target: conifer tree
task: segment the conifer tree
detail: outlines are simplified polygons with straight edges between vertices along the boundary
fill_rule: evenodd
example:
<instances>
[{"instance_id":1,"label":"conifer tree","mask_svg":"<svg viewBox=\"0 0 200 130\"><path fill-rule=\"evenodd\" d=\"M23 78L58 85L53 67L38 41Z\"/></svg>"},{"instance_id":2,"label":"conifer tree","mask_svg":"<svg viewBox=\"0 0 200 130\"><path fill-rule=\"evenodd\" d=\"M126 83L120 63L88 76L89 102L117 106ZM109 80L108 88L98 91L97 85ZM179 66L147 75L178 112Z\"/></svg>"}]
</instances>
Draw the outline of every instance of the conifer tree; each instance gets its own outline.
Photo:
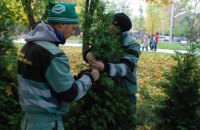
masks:
<instances>
[{"instance_id":1,"label":"conifer tree","mask_svg":"<svg viewBox=\"0 0 200 130\"><path fill-rule=\"evenodd\" d=\"M20 129L19 127L20 119L21 121L20 116L21 109L18 102L17 85L16 70L17 72L17 50L13 42L12 43L11 35L13 32L14 21L13 20L14 15L15 15L13 11L12 11L6 6L7 2L1 0L0 5L0 12L1 16L0 25L0 65L0 104L0 130L8 130L8 129L12 130L16 130Z\"/></svg>"},{"instance_id":2,"label":"conifer tree","mask_svg":"<svg viewBox=\"0 0 200 130\"><path fill-rule=\"evenodd\" d=\"M115 81L119 79L116 78L114 79L110 77L105 73L101 73L100 80L95 83L89 93L79 102L74 104L71 109L70 115L67 117L65 125L66 129L75 130L132 130L135 125L135 111L132 102L129 100L130 96L127 90L117 85ZM100 3L97 8L94 15L93 20L92 28L90 29L89 40L90 46L94 55L98 59L102 60L105 62L115 62L121 58L123 54L123 50L120 47L120 42L117 38L117 34L109 32L109 26L113 19L113 12L105 12L105 5L102 3Z\"/></svg>"},{"instance_id":3,"label":"conifer tree","mask_svg":"<svg viewBox=\"0 0 200 130\"><path fill-rule=\"evenodd\" d=\"M157 129L162 130L199 130L200 128L200 69L199 54L198 56L195 50L200 50L200 44L198 43L190 43L189 49L187 53L186 54L178 53L178 51L174 57L173 57L177 63L172 67L170 72L165 75L166 79L166 81L162 83L162 86L164 90L164 92L166 96L163 102L162 107L157 112L157 113L160 118L160 120L157 124Z\"/></svg>"}]
</instances>

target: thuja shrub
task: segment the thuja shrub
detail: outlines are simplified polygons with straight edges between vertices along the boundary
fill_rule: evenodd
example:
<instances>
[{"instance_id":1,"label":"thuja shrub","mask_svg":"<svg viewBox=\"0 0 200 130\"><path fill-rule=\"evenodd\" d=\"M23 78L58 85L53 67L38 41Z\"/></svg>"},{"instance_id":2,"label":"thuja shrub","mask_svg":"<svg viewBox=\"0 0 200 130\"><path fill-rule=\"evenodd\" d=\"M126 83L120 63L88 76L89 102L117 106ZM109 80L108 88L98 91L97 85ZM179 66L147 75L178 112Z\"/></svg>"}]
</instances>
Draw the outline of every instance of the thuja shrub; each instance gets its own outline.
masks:
<instances>
[{"instance_id":1,"label":"thuja shrub","mask_svg":"<svg viewBox=\"0 0 200 130\"><path fill-rule=\"evenodd\" d=\"M133 104L130 99L130 94L127 89L123 88L115 82L120 79L110 77L105 73L101 73L100 80L93 84L92 88L86 96L78 102L73 104L70 109L70 113L65 120L65 128L72 130L131 130L135 127L135 108ZM93 53L96 58L101 60L105 62L116 62L123 56L123 51L120 47L120 43L117 38L116 34L109 32L109 26L113 18L113 13L109 12L105 13L105 5L102 3L100 3L97 8L94 15L92 28L90 29L89 40L90 46Z\"/></svg>"},{"instance_id":2,"label":"thuja shrub","mask_svg":"<svg viewBox=\"0 0 200 130\"><path fill-rule=\"evenodd\" d=\"M14 24L12 19L14 15L14 12L10 11L8 7L7 9L6 2L2 1L0 3L0 7L1 16L4 18L0 20L1 27L0 25L0 94L0 130L19 130L20 123L21 119L21 109L18 102L17 83L16 73L17 71L17 49L16 49L14 44L10 38L12 33L12 29Z\"/></svg>"},{"instance_id":3,"label":"thuja shrub","mask_svg":"<svg viewBox=\"0 0 200 130\"><path fill-rule=\"evenodd\" d=\"M21 117L21 109L18 102L17 84L16 77L16 72L17 68L16 66L17 62L17 58L16 49L14 45L11 41L6 38L5 37L3 41L0 41L0 74L0 94L1 92L0 99L0 124L1 124L0 127L1 130L18 130L20 125Z\"/></svg>"},{"instance_id":4,"label":"thuja shrub","mask_svg":"<svg viewBox=\"0 0 200 130\"><path fill-rule=\"evenodd\" d=\"M177 63L172 67L170 72L165 75L166 81L162 83L162 86L164 90L164 92L166 96L165 98L162 102L162 106L161 108L157 110L158 118L159 116L161 121L157 122L157 129L164 130L199 130L200 128L200 92L199 94L200 86L200 69L199 54L198 56L195 50L200 48L199 43L191 43L188 52L185 54L178 53L173 57Z\"/></svg>"}]
</instances>

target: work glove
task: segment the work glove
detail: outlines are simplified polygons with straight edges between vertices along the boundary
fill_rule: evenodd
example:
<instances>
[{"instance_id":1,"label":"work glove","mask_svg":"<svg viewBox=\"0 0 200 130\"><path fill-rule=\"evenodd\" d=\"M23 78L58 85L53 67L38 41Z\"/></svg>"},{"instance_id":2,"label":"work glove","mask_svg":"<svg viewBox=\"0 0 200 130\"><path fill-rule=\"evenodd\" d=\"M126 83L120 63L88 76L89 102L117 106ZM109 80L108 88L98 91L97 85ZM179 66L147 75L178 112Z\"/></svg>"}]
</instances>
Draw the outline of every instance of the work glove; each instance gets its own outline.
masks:
<instances>
[{"instance_id":1,"label":"work glove","mask_svg":"<svg viewBox=\"0 0 200 130\"><path fill-rule=\"evenodd\" d=\"M93 81L97 81L99 78L100 77L99 72L97 69L92 69L91 76L92 74L93 80Z\"/></svg>"},{"instance_id":2,"label":"work glove","mask_svg":"<svg viewBox=\"0 0 200 130\"><path fill-rule=\"evenodd\" d=\"M83 60L88 63L88 61L86 57L86 56L90 51L91 53L91 48L90 48L86 50L85 50L82 55L83 56Z\"/></svg>"},{"instance_id":3,"label":"work glove","mask_svg":"<svg viewBox=\"0 0 200 130\"><path fill-rule=\"evenodd\" d=\"M97 81L98 80L100 76L99 75L99 71L97 69L93 69L91 70L93 71L84 73L84 75L88 75L91 79L93 81Z\"/></svg>"},{"instance_id":4,"label":"work glove","mask_svg":"<svg viewBox=\"0 0 200 130\"><path fill-rule=\"evenodd\" d=\"M96 61L96 60L93 54L91 53L93 52L88 52L86 55L86 59L88 62L92 61Z\"/></svg>"},{"instance_id":5,"label":"work glove","mask_svg":"<svg viewBox=\"0 0 200 130\"><path fill-rule=\"evenodd\" d=\"M104 71L104 66L105 66L103 62L99 60L96 60L93 54L91 53L93 52L88 52L86 55L86 59L89 64L91 68L96 69L99 71L102 71L100 72Z\"/></svg>"},{"instance_id":6,"label":"work glove","mask_svg":"<svg viewBox=\"0 0 200 130\"><path fill-rule=\"evenodd\" d=\"M76 80L82 77L82 75L86 75L90 77L92 81L97 81L98 80L100 75L99 76L99 71L96 69L89 70L87 69L88 70L83 70L76 75L74 76L75 80Z\"/></svg>"},{"instance_id":7,"label":"work glove","mask_svg":"<svg viewBox=\"0 0 200 130\"><path fill-rule=\"evenodd\" d=\"M74 79L77 80L82 77L83 74L88 73L92 70L86 69L85 70L81 70L77 75L74 75Z\"/></svg>"},{"instance_id":8,"label":"work glove","mask_svg":"<svg viewBox=\"0 0 200 130\"><path fill-rule=\"evenodd\" d=\"M105 70L105 66L104 62L100 61L101 60L97 61L92 60L88 61L88 62L91 68L97 69L98 71L103 72Z\"/></svg>"}]
</instances>

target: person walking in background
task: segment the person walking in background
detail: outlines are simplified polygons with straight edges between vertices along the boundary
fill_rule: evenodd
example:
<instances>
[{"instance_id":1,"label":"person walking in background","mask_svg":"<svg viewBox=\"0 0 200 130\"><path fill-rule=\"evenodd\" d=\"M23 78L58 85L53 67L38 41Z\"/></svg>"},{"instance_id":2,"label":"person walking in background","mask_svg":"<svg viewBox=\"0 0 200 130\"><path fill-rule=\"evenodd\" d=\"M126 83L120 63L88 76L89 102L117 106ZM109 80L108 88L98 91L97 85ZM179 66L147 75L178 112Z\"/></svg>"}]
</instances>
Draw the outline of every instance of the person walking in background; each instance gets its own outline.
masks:
<instances>
[{"instance_id":1,"label":"person walking in background","mask_svg":"<svg viewBox=\"0 0 200 130\"><path fill-rule=\"evenodd\" d=\"M147 52L148 50L148 34L144 34L142 41L143 41L142 50L143 51L145 47Z\"/></svg>"},{"instance_id":2,"label":"person walking in background","mask_svg":"<svg viewBox=\"0 0 200 130\"><path fill-rule=\"evenodd\" d=\"M62 117L69 112L69 104L70 102L78 100L83 97L86 93L92 86L92 81L98 80L99 76L98 70L94 70L86 72L79 76L78 79L74 79L74 78L70 70L69 62L67 57L64 53L58 46L65 43L65 39L71 36L72 31L76 28L78 21L78 16L75 10L75 5L66 3L57 3L49 2L48 24L42 22L37 25L34 30L28 33L25 38L26 43L21 50L19 54L18 63L18 73L17 75L19 87L18 87L20 103L21 107L25 114L21 126L21 130L64 130L62 119Z\"/></svg>"},{"instance_id":3,"label":"person walking in background","mask_svg":"<svg viewBox=\"0 0 200 130\"><path fill-rule=\"evenodd\" d=\"M153 49L151 43L152 45L153 37L154 39L154 34L151 34L150 38L149 47L150 45L150 50L152 50Z\"/></svg>"},{"instance_id":4,"label":"person walking in background","mask_svg":"<svg viewBox=\"0 0 200 130\"><path fill-rule=\"evenodd\" d=\"M154 49L155 51L156 42L155 37L152 38L150 44L151 42L150 47L152 51Z\"/></svg>"},{"instance_id":5,"label":"person walking in background","mask_svg":"<svg viewBox=\"0 0 200 130\"><path fill-rule=\"evenodd\" d=\"M155 37L156 44L155 45L155 52L157 50L158 40L159 42L159 37L158 32L156 32Z\"/></svg>"}]
</instances>

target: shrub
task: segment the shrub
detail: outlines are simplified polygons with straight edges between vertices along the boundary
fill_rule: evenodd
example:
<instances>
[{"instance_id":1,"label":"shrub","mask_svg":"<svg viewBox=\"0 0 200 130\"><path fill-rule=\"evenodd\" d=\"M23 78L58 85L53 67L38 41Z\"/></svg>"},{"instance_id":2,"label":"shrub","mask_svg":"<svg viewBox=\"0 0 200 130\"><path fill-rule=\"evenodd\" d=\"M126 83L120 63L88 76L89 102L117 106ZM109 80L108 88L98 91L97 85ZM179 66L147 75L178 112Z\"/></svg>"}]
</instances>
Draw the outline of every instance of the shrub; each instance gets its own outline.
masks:
<instances>
[{"instance_id":1,"label":"shrub","mask_svg":"<svg viewBox=\"0 0 200 130\"><path fill-rule=\"evenodd\" d=\"M158 109L157 113L160 118L160 122L157 123L157 128L161 130L165 130L169 129L172 130L196 130L200 129L200 95L199 91L200 89L200 72L199 59L199 55L196 54L195 50L199 48L199 43L193 44L191 43L190 47L187 53L186 54L176 53L176 56L173 57L177 63L171 68L171 72L166 74L165 77L166 77L166 81L162 83L162 86L164 90L164 92L166 96L162 103L162 108Z\"/></svg>"},{"instance_id":2,"label":"shrub","mask_svg":"<svg viewBox=\"0 0 200 130\"><path fill-rule=\"evenodd\" d=\"M21 110L18 102L17 85L16 77L17 65L17 51L11 39L10 38L12 33L11 29L14 23L13 22L12 18L14 14L13 12L9 10L10 9L6 7L6 4L3 0L0 4L1 8L0 9L1 14L2 15L0 16L5 18L0 21L1 26L0 27L0 94L1 92L0 99L0 125L1 123L0 128L2 130L18 130L20 125L19 121L22 121L18 119L21 118Z\"/></svg>"}]
</instances>

